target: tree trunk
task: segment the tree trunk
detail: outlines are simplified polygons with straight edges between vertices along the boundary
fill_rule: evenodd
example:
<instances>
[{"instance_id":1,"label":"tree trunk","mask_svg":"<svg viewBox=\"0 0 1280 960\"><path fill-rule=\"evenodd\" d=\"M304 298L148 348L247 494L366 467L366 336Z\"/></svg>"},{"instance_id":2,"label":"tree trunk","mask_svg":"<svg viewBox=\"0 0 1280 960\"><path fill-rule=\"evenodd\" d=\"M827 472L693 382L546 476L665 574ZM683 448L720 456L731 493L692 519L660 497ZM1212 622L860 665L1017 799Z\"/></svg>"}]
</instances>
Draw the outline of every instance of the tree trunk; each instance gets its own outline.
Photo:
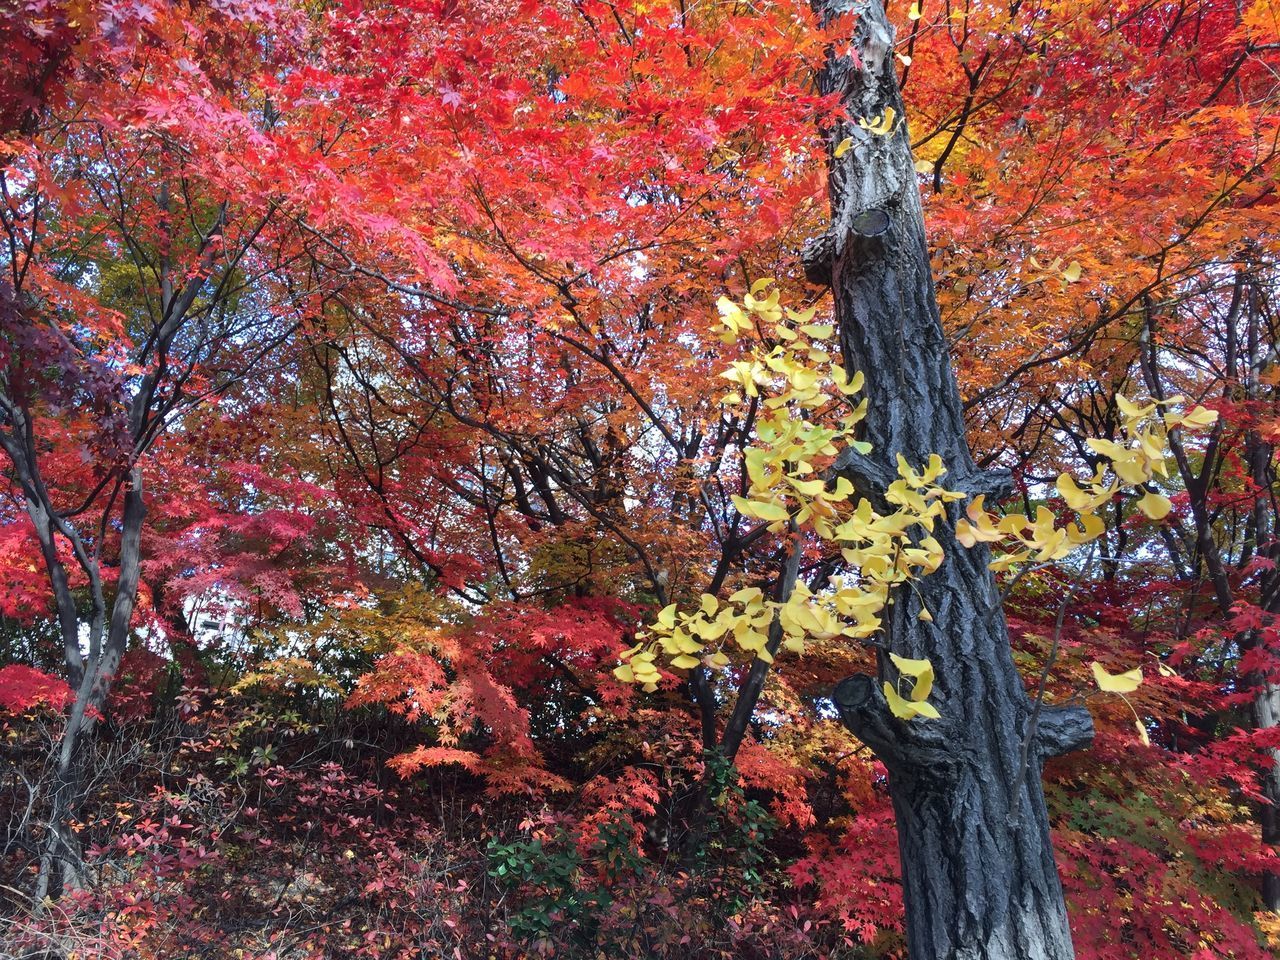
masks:
<instances>
[{"instance_id":1,"label":"tree trunk","mask_svg":"<svg viewBox=\"0 0 1280 960\"><path fill-rule=\"evenodd\" d=\"M1275 486L1275 447L1256 430L1250 430L1246 440L1245 460L1258 495L1251 512L1252 540L1255 550L1275 561L1277 526L1272 491ZM1247 319L1244 353L1247 365L1245 380L1247 398L1256 402L1262 398L1260 377L1268 351L1264 346L1262 333L1264 308L1258 286L1251 283L1245 291L1245 277L1238 276L1235 296L1229 318L1243 298ZM1263 794L1269 802L1260 806L1258 817L1263 845L1272 853L1280 853L1280 750L1272 749L1268 753L1272 765L1259 770ZM1264 671L1246 679L1254 688L1254 729L1265 731L1280 727L1280 685ZM1263 871L1261 892L1265 909L1280 913L1280 872ZM1275 567L1264 577L1260 593L1261 602L1270 613L1280 613L1280 588ZM1207 497L1208 486L1207 482L1198 486L1199 497ZM1241 567L1247 558L1241 557Z\"/></svg>"},{"instance_id":2,"label":"tree trunk","mask_svg":"<svg viewBox=\"0 0 1280 960\"><path fill-rule=\"evenodd\" d=\"M1260 808L1261 839L1264 845L1274 850L1280 850L1280 750L1268 750L1273 766L1260 772L1263 793L1270 802ZM1264 680L1260 684L1254 700L1256 729L1267 730L1280 726L1280 685ZM1280 874L1272 872L1263 872L1261 891L1265 907L1272 912L1280 912Z\"/></svg>"},{"instance_id":3,"label":"tree trunk","mask_svg":"<svg viewBox=\"0 0 1280 960\"><path fill-rule=\"evenodd\" d=\"M94 622L90 624L90 650L82 665L77 647L74 658L68 660L68 675L81 677L61 740L55 745L48 826L34 890L34 899L38 904L67 890L81 888L85 879L84 862L72 822L79 818L86 793L86 761L93 730L107 703L111 686L126 650L132 616L136 603L141 566L141 531L146 511L141 466L131 467L123 495L120 548L116 592L107 621L105 601L95 587Z\"/></svg>"},{"instance_id":4,"label":"tree trunk","mask_svg":"<svg viewBox=\"0 0 1280 960\"><path fill-rule=\"evenodd\" d=\"M911 960L1066 960L1074 956L1039 775L1045 757L1088 745L1093 723L1084 708L1046 708L1036 715L1014 663L986 547L966 549L953 539L957 505L934 532L948 558L939 570L898 595L885 615L885 648L904 656L932 660L937 676L934 699L943 719L902 721L893 718L881 693L881 678L851 677L840 684L834 697L846 725L886 763L898 827ZM891 31L880 0L824 0L817 7L827 20L849 11L857 16L853 56L831 53L819 81L823 92L841 94L850 119L838 125L831 142L853 141L841 158L830 161L832 228L806 252L806 268L812 280L831 283L846 365L865 373L868 408L864 438L874 446L869 456L847 452L838 463L862 495L875 499L896 476L897 453L918 469L933 452L941 455L948 469L943 485L974 495L1001 496L1010 488L1006 472L977 470L966 442L962 409L937 308L917 184L896 76ZM858 118L886 117L892 109L894 129L882 135L857 125ZM917 619L923 603L933 616L932 624Z\"/></svg>"}]
</instances>

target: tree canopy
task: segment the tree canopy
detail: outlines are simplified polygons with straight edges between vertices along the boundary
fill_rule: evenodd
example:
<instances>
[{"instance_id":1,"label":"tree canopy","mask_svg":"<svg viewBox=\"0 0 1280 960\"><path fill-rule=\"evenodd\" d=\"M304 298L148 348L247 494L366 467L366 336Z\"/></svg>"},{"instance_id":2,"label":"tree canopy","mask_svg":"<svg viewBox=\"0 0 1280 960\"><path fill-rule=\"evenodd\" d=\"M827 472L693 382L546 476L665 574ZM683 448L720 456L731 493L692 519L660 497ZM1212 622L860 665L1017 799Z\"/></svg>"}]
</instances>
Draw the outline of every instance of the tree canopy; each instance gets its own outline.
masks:
<instances>
[{"instance_id":1,"label":"tree canopy","mask_svg":"<svg viewBox=\"0 0 1280 960\"><path fill-rule=\"evenodd\" d=\"M0 953L34 957L395 957L894 958L1042 957L1263 959L1280 950L1280 506L1275 443L1280 439L1280 4L1274 0L940 0L832 2L238 0L14 0L0 14L0 563ZM986 860L930 841L935 814ZM1042 907L1043 954L1023 934L1028 897Z\"/></svg>"}]
</instances>

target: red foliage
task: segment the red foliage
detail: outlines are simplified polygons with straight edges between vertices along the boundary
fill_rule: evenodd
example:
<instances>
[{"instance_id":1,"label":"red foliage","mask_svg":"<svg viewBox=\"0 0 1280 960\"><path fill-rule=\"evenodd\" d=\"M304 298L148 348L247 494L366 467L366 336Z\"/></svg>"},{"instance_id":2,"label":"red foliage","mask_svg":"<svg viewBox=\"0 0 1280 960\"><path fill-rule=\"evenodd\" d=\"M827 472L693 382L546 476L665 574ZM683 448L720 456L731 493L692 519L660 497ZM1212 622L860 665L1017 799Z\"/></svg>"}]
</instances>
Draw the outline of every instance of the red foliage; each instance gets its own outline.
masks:
<instances>
[{"instance_id":1,"label":"red foliage","mask_svg":"<svg viewBox=\"0 0 1280 960\"><path fill-rule=\"evenodd\" d=\"M64 681L32 668L17 664L11 664L0 668L0 707L11 713L22 713L37 706L46 706L56 711L64 710L73 699L73 693Z\"/></svg>"},{"instance_id":2,"label":"red foliage","mask_svg":"<svg viewBox=\"0 0 1280 960\"><path fill-rule=\"evenodd\" d=\"M900 870L893 812L886 797L880 792L873 802L849 820L835 841L821 834L807 838L808 854L787 869L796 884L813 888L814 907L818 914L836 920L855 944L876 944L889 955L901 955L902 947L899 935L903 929L903 912Z\"/></svg>"}]
</instances>

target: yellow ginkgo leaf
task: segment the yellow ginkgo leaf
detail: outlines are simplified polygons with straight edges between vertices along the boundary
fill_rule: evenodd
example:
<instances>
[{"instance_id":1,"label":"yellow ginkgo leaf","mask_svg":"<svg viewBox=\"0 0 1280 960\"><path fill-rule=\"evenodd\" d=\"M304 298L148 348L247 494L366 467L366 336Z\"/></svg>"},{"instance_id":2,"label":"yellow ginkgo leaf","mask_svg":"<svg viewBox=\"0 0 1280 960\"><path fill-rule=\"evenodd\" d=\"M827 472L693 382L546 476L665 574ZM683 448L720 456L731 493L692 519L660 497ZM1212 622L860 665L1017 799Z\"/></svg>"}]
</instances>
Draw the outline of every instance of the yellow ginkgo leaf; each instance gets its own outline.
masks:
<instances>
[{"instance_id":1,"label":"yellow ginkgo leaf","mask_svg":"<svg viewBox=\"0 0 1280 960\"><path fill-rule=\"evenodd\" d=\"M940 719L940 714L932 705L924 701L910 701L901 697L890 683L884 682L883 689L885 698L893 715L901 719L911 719L918 716L933 719Z\"/></svg>"},{"instance_id":2,"label":"yellow ginkgo leaf","mask_svg":"<svg viewBox=\"0 0 1280 960\"><path fill-rule=\"evenodd\" d=\"M933 174L935 167L934 161L923 159L915 160L914 168L917 173L923 175L929 175Z\"/></svg>"},{"instance_id":3,"label":"yellow ginkgo leaf","mask_svg":"<svg viewBox=\"0 0 1280 960\"><path fill-rule=\"evenodd\" d=\"M876 135L886 135L892 132L897 114L895 109L891 106L886 106L883 114L869 119L859 119L859 126Z\"/></svg>"},{"instance_id":4,"label":"yellow ginkgo leaf","mask_svg":"<svg viewBox=\"0 0 1280 960\"><path fill-rule=\"evenodd\" d=\"M1123 694L1132 692L1138 688L1143 679L1141 666L1136 667L1126 672L1118 674L1110 674L1095 660L1090 667L1100 691Z\"/></svg>"},{"instance_id":5,"label":"yellow ginkgo leaf","mask_svg":"<svg viewBox=\"0 0 1280 960\"><path fill-rule=\"evenodd\" d=\"M1143 458L1140 452L1134 452L1126 457L1112 461L1112 469L1120 479L1127 483L1137 485L1145 482L1151 478L1153 472L1151 464Z\"/></svg>"},{"instance_id":6,"label":"yellow ginkgo leaf","mask_svg":"<svg viewBox=\"0 0 1280 960\"><path fill-rule=\"evenodd\" d=\"M1062 473L1056 483L1056 489L1070 508L1078 512L1088 512L1094 510L1099 504L1091 494L1080 488L1074 478L1070 474Z\"/></svg>"},{"instance_id":7,"label":"yellow ginkgo leaf","mask_svg":"<svg viewBox=\"0 0 1280 960\"><path fill-rule=\"evenodd\" d=\"M1080 514L1081 526L1078 528L1069 524L1065 531L1069 542L1074 545L1079 545L1092 542L1104 534L1106 530L1104 520L1091 513Z\"/></svg>"},{"instance_id":8,"label":"yellow ginkgo leaf","mask_svg":"<svg viewBox=\"0 0 1280 960\"><path fill-rule=\"evenodd\" d=\"M745 499L734 495L733 500L735 506L741 514L770 522L784 521L789 518L789 513L785 506L772 502L764 502Z\"/></svg>"},{"instance_id":9,"label":"yellow ginkgo leaf","mask_svg":"<svg viewBox=\"0 0 1280 960\"><path fill-rule=\"evenodd\" d=\"M1043 505L1037 509L1036 519L1028 531L1021 534L1020 538L1027 547L1037 551L1036 561L1044 561L1059 559L1069 553L1071 548L1065 530L1056 527L1056 516Z\"/></svg>"},{"instance_id":10,"label":"yellow ginkgo leaf","mask_svg":"<svg viewBox=\"0 0 1280 960\"><path fill-rule=\"evenodd\" d=\"M919 20L922 16L918 0L915 0L912 4L908 12L908 19L914 21Z\"/></svg>"},{"instance_id":11,"label":"yellow ginkgo leaf","mask_svg":"<svg viewBox=\"0 0 1280 960\"><path fill-rule=\"evenodd\" d=\"M1086 445L1093 451L1114 461L1125 459L1130 455L1130 451L1118 444L1101 438L1086 438Z\"/></svg>"},{"instance_id":12,"label":"yellow ginkgo leaf","mask_svg":"<svg viewBox=\"0 0 1280 960\"><path fill-rule=\"evenodd\" d=\"M1146 746L1152 746L1145 726L1139 721L1135 719L1134 724L1139 736L1140 741Z\"/></svg>"},{"instance_id":13,"label":"yellow ginkgo leaf","mask_svg":"<svg viewBox=\"0 0 1280 960\"><path fill-rule=\"evenodd\" d=\"M1073 283L1079 281L1082 275L1082 268L1079 262L1073 260L1068 266L1061 271L1061 276L1066 282Z\"/></svg>"},{"instance_id":14,"label":"yellow ginkgo leaf","mask_svg":"<svg viewBox=\"0 0 1280 960\"><path fill-rule=\"evenodd\" d=\"M806 324L800 327L801 332L813 339L826 339L832 336L834 332L834 326L827 324Z\"/></svg>"},{"instance_id":15,"label":"yellow ginkgo leaf","mask_svg":"<svg viewBox=\"0 0 1280 960\"><path fill-rule=\"evenodd\" d=\"M1144 405L1140 405L1119 394L1115 398L1118 407L1128 423L1135 423L1154 413L1156 407L1156 403L1148 403Z\"/></svg>"},{"instance_id":16,"label":"yellow ginkgo leaf","mask_svg":"<svg viewBox=\"0 0 1280 960\"><path fill-rule=\"evenodd\" d=\"M851 148L853 141L851 137L846 137L835 147L833 155L836 159L840 158Z\"/></svg>"},{"instance_id":17,"label":"yellow ginkgo leaf","mask_svg":"<svg viewBox=\"0 0 1280 960\"><path fill-rule=\"evenodd\" d=\"M1161 520L1169 514L1173 506L1169 499L1153 491L1148 491L1138 502L1138 507L1144 515L1153 520Z\"/></svg>"},{"instance_id":18,"label":"yellow ginkgo leaf","mask_svg":"<svg viewBox=\"0 0 1280 960\"><path fill-rule=\"evenodd\" d=\"M655 683L661 679L660 675L656 668L650 661L643 661L633 665L633 670L636 680L642 683Z\"/></svg>"},{"instance_id":19,"label":"yellow ginkgo leaf","mask_svg":"<svg viewBox=\"0 0 1280 960\"><path fill-rule=\"evenodd\" d=\"M911 695L911 699L914 703L926 700L932 688L935 676L933 666L930 660L906 658L890 653L890 659L894 665L902 674L913 678L914 684Z\"/></svg>"},{"instance_id":20,"label":"yellow ginkgo leaf","mask_svg":"<svg viewBox=\"0 0 1280 960\"><path fill-rule=\"evenodd\" d=\"M865 384L865 375L861 370L856 371L850 379L844 368L837 364L833 364L831 368L833 378L837 388L843 395L850 396L861 391Z\"/></svg>"},{"instance_id":21,"label":"yellow ginkgo leaf","mask_svg":"<svg viewBox=\"0 0 1280 960\"><path fill-rule=\"evenodd\" d=\"M1154 467L1163 463L1165 456L1164 450L1165 436L1163 430L1157 431L1138 431L1136 435L1139 442L1139 448L1144 458Z\"/></svg>"},{"instance_id":22,"label":"yellow ginkgo leaf","mask_svg":"<svg viewBox=\"0 0 1280 960\"><path fill-rule=\"evenodd\" d=\"M963 519L958 522L955 532L957 541L968 548L979 542L997 542L1004 535L994 522L995 518L984 510L984 495L978 495L966 509L968 520Z\"/></svg>"},{"instance_id":23,"label":"yellow ginkgo leaf","mask_svg":"<svg viewBox=\"0 0 1280 960\"><path fill-rule=\"evenodd\" d=\"M1008 570L1016 564L1024 562L1031 557L1031 551L1023 550L1013 553L1005 554L996 556L989 564L989 569L996 572L1004 572Z\"/></svg>"},{"instance_id":24,"label":"yellow ginkgo leaf","mask_svg":"<svg viewBox=\"0 0 1280 960\"><path fill-rule=\"evenodd\" d=\"M821 494L825 488L825 482L821 479L801 480L790 477L786 477L787 483L804 496L809 497L815 497Z\"/></svg>"},{"instance_id":25,"label":"yellow ginkgo leaf","mask_svg":"<svg viewBox=\"0 0 1280 960\"><path fill-rule=\"evenodd\" d=\"M930 660L923 658L916 659L902 657L896 654L890 653L890 658L894 665L901 673L913 677L919 677L927 673L932 674L933 668Z\"/></svg>"},{"instance_id":26,"label":"yellow ginkgo leaf","mask_svg":"<svg viewBox=\"0 0 1280 960\"><path fill-rule=\"evenodd\" d=\"M1201 406L1197 406L1190 411L1177 418L1182 425L1197 428L1204 428L1212 425L1218 420L1218 413L1207 409Z\"/></svg>"}]
</instances>

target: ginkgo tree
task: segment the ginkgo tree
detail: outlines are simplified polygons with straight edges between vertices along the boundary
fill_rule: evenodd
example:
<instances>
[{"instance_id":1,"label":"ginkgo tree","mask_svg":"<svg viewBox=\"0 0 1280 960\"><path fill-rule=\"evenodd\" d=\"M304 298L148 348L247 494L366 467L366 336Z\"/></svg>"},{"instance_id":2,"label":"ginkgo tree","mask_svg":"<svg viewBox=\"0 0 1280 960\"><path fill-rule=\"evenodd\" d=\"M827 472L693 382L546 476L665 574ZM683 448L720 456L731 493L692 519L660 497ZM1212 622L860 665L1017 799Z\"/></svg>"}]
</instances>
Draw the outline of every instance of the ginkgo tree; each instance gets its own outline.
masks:
<instances>
[{"instance_id":1,"label":"ginkgo tree","mask_svg":"<svg viewBox=\"0 0 1280 960\"><path fill-rule=\"evenodd\" d=\"M845 722L886 763L897 817L907 912L908 947L913 957L1071 957L1073 950L1051 845L1039 774L1043 758L1081 747L1093 736L1088 713L1071 705L1047 708L1028 698L1012 661L996 586L978 536L966 551L959 538L987 526L978 506L977 523L962 530L947 516L914 545L883 551L866 567L905 580L913 561L932 573L913 582L911 592L883 600L881 676L901 664L916 678L910 701L900 695L896 681L854 677L841 684L834 696ZM928 514L945 514L945 500L998 495L1007 489L1007 476L973 466L937 307L906 125L891 122L902 109L891 28L878 1L858 4L851 52L832 52L819 81L823 91L838 94L846 117L834 130L830 183L832 226L806 253L810 278L831 282L845 365L869 373L860 449L852 448L834 466L869 498L908 509L892 527L901 534ZM1033 524L1023 518L1001 522L1023 547L1023 558L1061 558L1073 539L1083 542L1102 532L1096 521L1066 532L1053 529L1051 514L1041 514ZM1137 448L1108 450L1120 478L1144 484L1163 455L1147 434L1139 434ZM799 543L779 580L777 603L790 601ZM922 712L915 691L940 693L936 721ZM780 615L772 621L764 650L772 655L784 633ZM1166 506L1147 492L1141 503L1150 514L1161 513ZM946 464L949 488L920 489L940 475ZM798 455L792 461L802 483L811 466ZM843 6L821 7L827 20L840 19ZM755 367L741 378L744 388L756 380ZM932 461L922 477L910 463ZM1194 410L1190 421L1213 419ZM1102 479L1089 483L1096 499ZM808 377L791 379L803 391Z\"/></svg>"},{"instance_id":2,"label":"ginkgo tree","mask_svg":"<svg viewBox=\"0 0 1280 960\"><path fill-rule=\"evenodd\" d=\"M784 417L765 445L796 445L796 483L754 505L744 488L737 515L756 522L720 525L713 509L701 528L690 519L712 484L697 475L699 444L715 436L714 465L734 446L742 418L701 419L684 376L655 390L635 377L655 316L665 321L667 300L617 299L622 283L596 286L588 274L521 251L494 215L495 248L507 247L512 284L531 278L549 313L513 335L511 315L495 307L460 312L440 353L391 347L392 369L402 360L420 402L485 435L487 464L449 492L485 515L507 588L519 597L543 585L521 584L500 559L508 544L532 542L525 530L497 523L498 505L508 505L542 536L548 527L582 539L603 535L621 542L664 611L617 675L659 689L659 654L678 658L699 711L704 745L731 757L744 740L769 669L763 656L727 677L733 707L722 728L716 716L723 691L712 681L727 656L725 638L742 636L749 654L774 655L788 639L784 619L826 631L821 588L799 585L803 538L786 503L815 500L818 514L853 495L837 483L816 493L813 457L837 455L830 441ZM956 767L927 731L932 721L966 733L958 755L1007 768L1007 778L960 765L951 793L973 791L969 808L914 811L898 798L915 938L935 935L921 927L924 904L935 904L947 937L969 945L977 935L1003 938L991 948L1069 951L1061 903L1014 903L1030 889L1056 890L1040 788L1037 774L1044 755L1084 742L1088 718L1067 707L1037 714L1037 748L1027 727L1031 709L1013 666L983 543L965 551L948 524L935 523L936 551L898 530L903 563L917 550L923 566L942 565L890 602L852 585L850 599L881 620L882 644L907 664L928 661L935 678L928 698L912 699L929 685L897 679L891 658L874 684L847 684L842 703L861 737L884 754L895 784L913 784L916 766ZM873 3L858 20L857 59L834 61L823 74L824 92L843 100L847 119L831 136L833 227L810 251L810 278L833 285L845 369L867 370L865 418L837 470L868 505L865 523L894 514L886 491L928 476L934 455L948 472L944 493L992 502L1010 489L1003 472L978 469L967 447L963 409L948 367L915 193L921 168L937 177L960 156L953 145L919 169L904 147L908 131L897 92L891 32ZM981 504L968 527L1012 536L1029 558L1062 560L1068 547L1098 537L1099 523L1085 511L1080 526L1058 527L1047 518L984 521ZM651 429L670 450L670 472L684 485L655 511L641 481L621 481L625 450ZM671 603L675 580L680 555L712 529L725 549L707 565L711 589L693 588L689 604ZM923 759L899 748L882 727L885 683L905 703L928 704L940 714L908 728ZM785 357L770 343L760 357L733 365L742 404L755 418L760 382L785 373ZM770 549L784 560L764 584L736 583L721 593L746 544ZM968 895L929 884L977 873L997 878L972 929L957 905ZM1029 262L1037 288L1078 285L1087 274L1079 258ZM997 697L954 691L972 661L992 670ZM756 453L742 468L743 487L770 488L771 454ZM921 862L910 850L929 847L938 833L955 834L952 862ZM658 537L664 513L680 515L686 539ZM999 830L984 827L1011 820L1015 858L1005 856ZM1138 499L1157 514L1163 496L1146 490ZM369 403L399 421L393 405L374 395ZM966 706L949 716L937 694ZM664 31L649 23L642 40L652 44ZM645 282L663 275L651 264L639 272ZM574 80L566 95L584 96L584 81ZM357 411L370 392L356 394L347 409ZM394 319L401 311L383 302L379 309ZM547 370L565 370L563 389ZM419 320L439 323L434 306ZM798 373L800 393L814 386ZM909 835L929 823L930 836Z\"/></svg>"},{"instance_id":3,"label":"ginkgo tree","mask_svg":"<svg viewBox=\"0 0 1280 960\"><path fill-rule=\"evenodd\" d=\"M763 676L781 650L803 656L807 643L835 638L873 643L885 653L879 700L859 677L835 695L856 734L867 733L868 711L879 701L897 721L944 721L944 716L930 699L937 674L929 656L905 657L888 646L884 631L887 607L912 605L916 622L946 630L923 597L929 578L947 562L934 528L953 525L955 550L1005 542L1008 549L988 564L992 571L1060 561L1106 532L1096 512L1131 487L1141 510L1154 521L1167 516L1171 503L1151 486L1156 475L1167 475L1167 430L1201 430L1215 423L1216 414L1199 406L1149 422L1157 407L1184 404L1184 398L1141 405L1120 397L1131 445L1094 441L1113 463L1114 478L1099 473L1082 484L1065 472L1056 487L1077 518L1062 518L1042 505L1033 521L1015 512L997 517L985 510L982 493L972 498L962 518L949 515L948 505L967 497L941 485L947 469L936 452L918 473L899 452L895 478L881 490L860 497L847 474L848 464L874 462L875 446L855 437L869 410L866 401L854 402L867 380L862 370L850 376L826 348L832 326L812 323L814 308L799 313L782 306L772 280L761 280L739 304L720 298L720 339L729 346L746 340L752 348L721 375L734 386L719 402L727 409L755 401L766 411L756 420L755 443L742 451L747 495L732 498L737 510L786 540L786 558L768 597L760 587L743 587L723 598L703 592L692 610L670 603L624 655L614 675L653 693L661 679L660 662L681 670L724 671L740 651L754 658L747 675ZM845 575L824 573L813 589L797 577L799 562L809 536L838 550ZM1023 744L1062 734L1055 710L1043 711L1040 692L1026 721ZM1142 683L1141 666L1113 675L1095 661L1092 672L1099 690L1122 697ZM718 747L718 760L732 762L741 743L730 719ZM732 715L750 715L761 687L740 686ZM880 716L874 737L893 737L893 727ZM1011 941L1002 955L1023 956L1028 948ZM1146 729L1134 714L1138 737L1147 743ZM1020 771L1012 786L1019 790L1025 777Z\"/></svg>"}]
</instances>

